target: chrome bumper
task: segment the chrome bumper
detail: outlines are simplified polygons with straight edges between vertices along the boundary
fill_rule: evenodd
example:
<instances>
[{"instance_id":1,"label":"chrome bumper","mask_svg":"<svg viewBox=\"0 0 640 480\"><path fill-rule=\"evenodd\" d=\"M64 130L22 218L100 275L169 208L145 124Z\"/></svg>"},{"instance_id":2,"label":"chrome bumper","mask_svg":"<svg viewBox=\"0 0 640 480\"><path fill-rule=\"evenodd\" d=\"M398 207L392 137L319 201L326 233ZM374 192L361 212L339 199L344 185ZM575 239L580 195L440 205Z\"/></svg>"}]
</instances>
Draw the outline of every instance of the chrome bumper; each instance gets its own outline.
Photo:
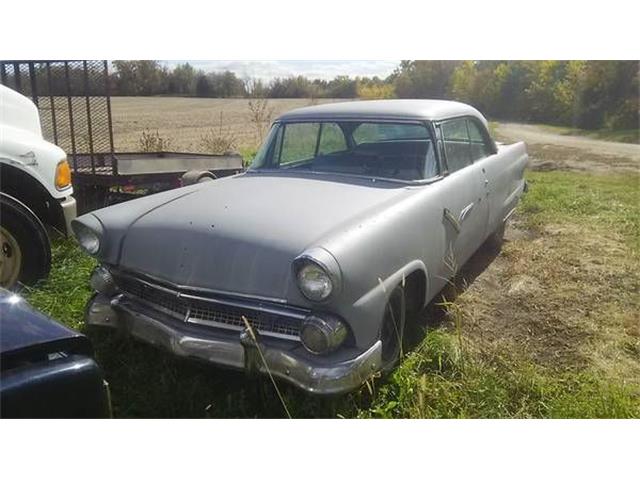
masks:
<instances>
[{"instance_id":1,"label":"chrome bumper","mask_svg":"<svg viewBox=\"0 0 640 480\"><path fill-rule=\"evenodd\" d=\"M282 379L310 393L319 394L334 394L347 392L360 386L381 367L381 341L377 342L367 350L350 358L339 359L330 363L328 359L311 355L300 345L292 348L281 342L257 340L264 361L254 358L246 344L246 337L233 331L227 332L184 325L174 319L164 318L162 313L147 309L121 295L110 299L103 295L97 295L91 300L86 309L85 320L88 324L121 328L140 340L166 349L178 356L194 358L222 366L246 370L254 368L263 374L267 374L267 366L272 375Z\"/></svg>"},{"instance_id":2,"label":"chrome bumper","mask_svg":"<svg viewBox=\"0 0 640 480\"><path fill-rule=\"evenodd\" d=\"M77 217L77 206L75 198L72 195L59 202L63 213L66 232L65 230L65 235L71 235L71 221Z\"/></svg>"}]
</instances>

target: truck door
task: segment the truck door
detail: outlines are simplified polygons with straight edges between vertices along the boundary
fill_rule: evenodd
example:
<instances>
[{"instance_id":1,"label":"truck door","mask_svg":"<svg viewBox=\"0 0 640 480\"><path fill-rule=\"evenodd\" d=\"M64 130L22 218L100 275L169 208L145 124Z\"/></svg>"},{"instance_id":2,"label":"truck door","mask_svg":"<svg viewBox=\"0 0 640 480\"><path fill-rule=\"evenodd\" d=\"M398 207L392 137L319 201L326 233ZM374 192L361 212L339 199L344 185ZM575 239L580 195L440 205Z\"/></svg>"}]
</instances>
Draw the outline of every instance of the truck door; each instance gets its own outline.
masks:
<instances>
[{"instance_id":1,"label":"truck door","mask_svg":"<svg viewBox=\"0 0 640 480\"><path fill-rule=\"evenodd\" d=\"M442 219L447 250L443 263L442 275L448 277L454 275L484 241L489 212L487 197L489 186L481 164L473 162L472 150L466 118L458 118L443 122L436 127L442 154L446 162L448 174L442 181Z\"/></svg>"}]
</instances>

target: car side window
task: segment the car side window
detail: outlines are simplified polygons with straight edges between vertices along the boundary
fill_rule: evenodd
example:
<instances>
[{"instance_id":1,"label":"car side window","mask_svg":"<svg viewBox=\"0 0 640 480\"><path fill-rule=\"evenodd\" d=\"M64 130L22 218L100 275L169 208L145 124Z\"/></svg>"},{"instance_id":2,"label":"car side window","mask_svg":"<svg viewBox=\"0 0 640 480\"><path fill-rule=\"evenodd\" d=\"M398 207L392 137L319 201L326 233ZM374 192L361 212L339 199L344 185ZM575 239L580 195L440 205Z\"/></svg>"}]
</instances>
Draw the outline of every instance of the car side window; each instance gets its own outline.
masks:
<instances>
[{"instance_id":1,"label":"car side window","mask_svg":"<svg viewBox=\"0 0 640 480\"><path fill-rule=\"evenodd\" d=\"M343 152L347 150L347 143L342 129L335 123L322 123L320 133L320 137L318 145L318 155L324 155L339 152Z\"/></svg>"},{"instance_id":2,"label":"car side window","mask_svg":"<svg viewBox=\"0 0 640 480\"><path fill-rule=\"evenodd\" d=\"M472 162L486 157L491 154L492 150L480 128L473 120L467 120L470 141L471 155Z\"/></svg>"},{"instance_id":3,"label":"car side window","mask_svg":"<svg viewBox=\"0 0 640 480\"><path fill-rule=\"evenodd\" d=\"M442 124L442 132L444 148L449 172L452 173L465 167L472 164L471 151L466 119L462 118L449 121Z\"/></svg>"},{"instance_id":4,"label":"car side window","mask_svg":"<svg viewBox=\"0 0 640 480\"><path fill-rule=\"evenodd\" d=\"M284 165L312 159L315 155L320 125L319 123L292 123L284 126L284 130L281 150L279 153L279 164Z\"/></svg>"}]
</instances>

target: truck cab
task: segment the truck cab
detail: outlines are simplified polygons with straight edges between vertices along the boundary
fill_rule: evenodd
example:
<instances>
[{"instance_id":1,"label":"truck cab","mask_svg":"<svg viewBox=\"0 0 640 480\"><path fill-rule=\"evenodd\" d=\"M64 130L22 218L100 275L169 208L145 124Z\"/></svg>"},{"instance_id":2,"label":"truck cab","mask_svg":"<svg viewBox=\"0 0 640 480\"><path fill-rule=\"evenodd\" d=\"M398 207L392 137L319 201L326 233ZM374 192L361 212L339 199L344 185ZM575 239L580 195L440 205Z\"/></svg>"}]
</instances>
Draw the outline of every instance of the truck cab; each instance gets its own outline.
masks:
<instances>
[{"instance_id":1,"label":"truck cab","mask_svg":"<svg viewBox=\"0 0 640 480\"><path fill-rule=\"evenodd\" d=\"M0 84L0 286L10 288L19 283L31 284L48 274L51 259L49 231L56 230L65 235L69 232L70 221L76 216L76 202L72 194L71 173L65 152L59 147L47 141L43 137L38 110L34 103L26 97Z\"/></svg>"}]
</instances>

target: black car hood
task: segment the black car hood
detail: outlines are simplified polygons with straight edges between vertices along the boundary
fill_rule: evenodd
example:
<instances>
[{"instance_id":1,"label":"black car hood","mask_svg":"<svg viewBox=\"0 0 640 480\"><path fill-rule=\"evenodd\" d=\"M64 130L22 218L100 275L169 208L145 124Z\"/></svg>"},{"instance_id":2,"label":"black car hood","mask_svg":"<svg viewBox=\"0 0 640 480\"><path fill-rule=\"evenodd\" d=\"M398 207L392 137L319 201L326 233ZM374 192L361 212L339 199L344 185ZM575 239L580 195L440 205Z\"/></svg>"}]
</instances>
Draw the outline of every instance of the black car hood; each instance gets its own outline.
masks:
<instances>
[{"instance_id":1,"label":"black car hood","mask_svg":"<svg viewBox=\"0 0 640 480\"><path fill-rule=\"evenodd\" d=\"M11 355L33 349L48 349L55 344L55 350L71 348L75 351L79 349L88 353L91 353L91 346L88 339L81 334L53 320L32 308L23 298L11 292L0 288L0 352L1 356Z\"/></svg>"}]
</instances>

